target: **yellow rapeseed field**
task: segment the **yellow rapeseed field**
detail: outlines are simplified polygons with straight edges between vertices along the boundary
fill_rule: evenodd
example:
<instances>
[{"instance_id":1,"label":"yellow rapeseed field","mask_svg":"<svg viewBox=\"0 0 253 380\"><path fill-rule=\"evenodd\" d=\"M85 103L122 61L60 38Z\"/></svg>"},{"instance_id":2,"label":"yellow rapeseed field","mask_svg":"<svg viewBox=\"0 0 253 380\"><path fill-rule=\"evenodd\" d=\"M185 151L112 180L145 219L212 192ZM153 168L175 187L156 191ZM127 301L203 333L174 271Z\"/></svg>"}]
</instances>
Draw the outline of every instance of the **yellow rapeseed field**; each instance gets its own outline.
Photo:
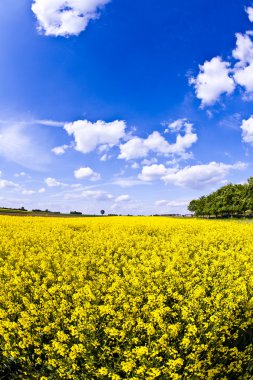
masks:
<instances>
[{"instance_id":1,"label":"yellow rapeseed field","mask_svg":"<svg viewBox=\"0 0 253 380\"><path fill-rule=\"evenodd\" d=\"M63 219L59 218L7 217L0 217L0 379L113 379L149 379L184 380L211 379L253 379L253 224L236 222L137 217Z\"/></svg>"}]
</instances>

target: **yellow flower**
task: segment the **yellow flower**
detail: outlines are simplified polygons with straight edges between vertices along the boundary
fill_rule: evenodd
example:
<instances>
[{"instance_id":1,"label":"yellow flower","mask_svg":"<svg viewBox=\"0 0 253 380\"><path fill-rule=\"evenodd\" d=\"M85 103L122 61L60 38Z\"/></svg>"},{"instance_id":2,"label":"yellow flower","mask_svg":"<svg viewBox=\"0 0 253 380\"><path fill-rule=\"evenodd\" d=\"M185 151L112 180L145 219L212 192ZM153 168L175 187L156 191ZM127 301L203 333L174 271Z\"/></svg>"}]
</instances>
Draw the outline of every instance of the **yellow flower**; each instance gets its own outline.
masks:
<instances>
[{"instance_id":1,"label":"yellow flower","mask_svg":"<svg viewBox=\"0 0 253 380\"><path fill-rule=\"evenodd\" d=\"M189 379L226 379L251 380L245 370L252 361L253 353L250 334L253 314L253 223L189 219L178 219L143 217L97 218L44 218L0 216L0 377L16 377L16 372L6 374L6 369L17 368L19 377L44 380L51 378L67 380L102 378L116 380L126 377L133 380L146 379L164 379L179 380L183 377Z\"/></svg>"}]
</instances>

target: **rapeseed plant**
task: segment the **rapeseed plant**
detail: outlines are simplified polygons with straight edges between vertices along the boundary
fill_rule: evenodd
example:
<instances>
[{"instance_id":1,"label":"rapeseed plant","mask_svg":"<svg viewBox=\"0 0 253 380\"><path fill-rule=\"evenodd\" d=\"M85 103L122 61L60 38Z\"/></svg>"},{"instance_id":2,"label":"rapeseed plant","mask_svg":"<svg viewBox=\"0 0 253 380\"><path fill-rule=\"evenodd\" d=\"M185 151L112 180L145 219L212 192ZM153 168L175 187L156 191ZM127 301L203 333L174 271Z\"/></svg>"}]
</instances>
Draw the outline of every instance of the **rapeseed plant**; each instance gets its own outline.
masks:
<instances>
[{"instance_id":1,"label":"rapeseed plant","mask_svg":"<svg viewBox=\"0 0 253 380\"><path fill-rule=\"evenodd\" d=\"M177 380L218 379L252 379L253 359L253 262L252 247L253 225L236 222L137 217L73 219L21 217L2 217L0 224L0 377L14 379L113 379L160 379Z\"/></svg>"}]
</instances>

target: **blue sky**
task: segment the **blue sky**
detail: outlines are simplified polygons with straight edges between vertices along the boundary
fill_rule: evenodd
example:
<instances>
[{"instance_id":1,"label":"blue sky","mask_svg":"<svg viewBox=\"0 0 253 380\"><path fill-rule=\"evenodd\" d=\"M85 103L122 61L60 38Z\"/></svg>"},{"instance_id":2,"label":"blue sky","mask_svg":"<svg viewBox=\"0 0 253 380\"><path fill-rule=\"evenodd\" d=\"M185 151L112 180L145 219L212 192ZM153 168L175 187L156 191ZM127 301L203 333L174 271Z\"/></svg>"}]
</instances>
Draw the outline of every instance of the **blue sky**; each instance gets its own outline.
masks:
<instances>
[{"instance_id":1,"label":"blue sky","mask_svg":"<svg viewBox=\"0 0 253 380\"><path fill-rule=\"evenodd\" d=\"M65 211L76 210L89 213L97 213L103 208L109 213L169 213L186 212L188 200L208 193L228 182L243 182L253 174L252 156L253 134L253 4L249 1L199 1L154 0L130 2L125 0L2 0L0 4L0 169L0 205Z\"/></svg>"}]
</instances>

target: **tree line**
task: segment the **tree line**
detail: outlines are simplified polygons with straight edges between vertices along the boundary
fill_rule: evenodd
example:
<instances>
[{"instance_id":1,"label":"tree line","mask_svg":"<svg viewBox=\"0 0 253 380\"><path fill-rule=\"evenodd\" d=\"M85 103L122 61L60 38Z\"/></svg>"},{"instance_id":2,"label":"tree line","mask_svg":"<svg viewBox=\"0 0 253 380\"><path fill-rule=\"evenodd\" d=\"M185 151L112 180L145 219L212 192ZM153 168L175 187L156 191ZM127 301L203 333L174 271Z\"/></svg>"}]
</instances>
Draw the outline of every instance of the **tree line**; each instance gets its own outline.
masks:
<instances>
[{"instance_id":1,"label":"tree line","mask_svg":"<svg viewBox=\"0 0 253 380\"><path fill-rule=\"evenodd\" d=\"M188 211L193 212L196 216L209 217L224 217L242 217L246 216L253 217L253 177L250 177L245 184L234 184L230 183L222 187L210 194L206 196L202 196L198 199L191 201L188 206Z\"/></svg>"}]
</instances>

